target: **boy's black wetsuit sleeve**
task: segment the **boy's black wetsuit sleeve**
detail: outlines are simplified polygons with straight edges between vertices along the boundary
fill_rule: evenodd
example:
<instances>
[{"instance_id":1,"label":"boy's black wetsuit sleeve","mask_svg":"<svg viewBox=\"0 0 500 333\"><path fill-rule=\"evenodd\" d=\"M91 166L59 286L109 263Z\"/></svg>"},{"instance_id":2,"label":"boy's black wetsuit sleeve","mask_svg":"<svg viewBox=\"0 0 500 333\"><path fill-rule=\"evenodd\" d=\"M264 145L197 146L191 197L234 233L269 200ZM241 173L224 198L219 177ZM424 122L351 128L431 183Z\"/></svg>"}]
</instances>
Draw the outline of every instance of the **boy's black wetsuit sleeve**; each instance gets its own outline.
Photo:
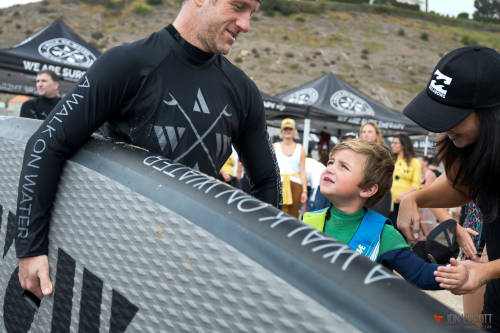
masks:
<instances>
[{"instance_id":1,"label":"boy's black wetsuit sleeve","mask_svg":"<svg viewBox=\"0 0 500 333\"><path fill-rule=\"evenodd\" d=\"M26 146L18 190L17 213L16 247L17 257L21 258L40 255L48 253L48 237L50 210L54 199L62 168L67 158L85 143L93 132L107 120L112 118L127 104L129 99L133 98L136 87L133 85L141 82L137 75L126 71L124 66L115 59L113 49L99 58L75 87L60 101L40 127L29 140Z\"/></svg>"}]
</instances>

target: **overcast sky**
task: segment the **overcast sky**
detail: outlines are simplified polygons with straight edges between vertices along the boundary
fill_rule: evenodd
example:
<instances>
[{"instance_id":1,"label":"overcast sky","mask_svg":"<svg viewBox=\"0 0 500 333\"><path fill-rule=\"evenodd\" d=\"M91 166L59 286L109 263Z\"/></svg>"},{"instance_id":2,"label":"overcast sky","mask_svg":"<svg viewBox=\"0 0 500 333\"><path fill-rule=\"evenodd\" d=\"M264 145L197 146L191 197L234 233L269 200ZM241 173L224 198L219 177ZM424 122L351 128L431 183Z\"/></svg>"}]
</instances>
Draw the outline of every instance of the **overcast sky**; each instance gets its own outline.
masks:
<instances>
[{"instance_id":1,"label":"overcast sky","mask_svg":"<svg viewBox=\"0 0 500 333\"><path fill-rule=\"evenodd\" d=\"M451 15L449 16L456 17L460 13L465 12L469 13L469 17L472 17L472 15L475 11L474 0L428 0L428 11L434 11L440 14L447 15ZM422 10L425 10L425 0L423 2Z\"/></svg>"},{"instance_id":2,"label":"overcast sky","mask_svg":"<svg viewBox=\"0 0 500 333\"><path fill-rule=\"evenodd\" d=\"M428 0L429 11L434 11L441 14L446 14L452 16L456 16L462 12L468 12L471 16L475 9L473 4L475 0ZM40 1L38 0L0 0L0 8L8 7L17 4L27 4L25 3ZM421 0L424 4L422 10L425 10L425 0Z\"/></svg>"}]
</instances>

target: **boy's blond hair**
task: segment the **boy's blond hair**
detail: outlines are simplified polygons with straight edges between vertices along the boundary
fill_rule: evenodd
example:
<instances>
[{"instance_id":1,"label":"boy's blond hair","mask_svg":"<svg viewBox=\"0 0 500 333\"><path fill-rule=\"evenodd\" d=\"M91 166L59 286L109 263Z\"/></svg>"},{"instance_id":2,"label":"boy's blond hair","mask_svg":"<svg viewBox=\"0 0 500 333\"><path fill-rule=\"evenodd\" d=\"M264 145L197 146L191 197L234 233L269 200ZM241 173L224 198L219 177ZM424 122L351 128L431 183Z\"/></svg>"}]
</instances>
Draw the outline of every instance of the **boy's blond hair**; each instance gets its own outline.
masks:
<instances>
[{"instance_id":1,"label":"boy's blond hair","mask_svg":"<svg viewBox=\"0 0 500 333\"><path fill-rule=\"evenodd\" d=\"M379 202L390 189L392 185L394 166L392 156L388 148L375 143L367 142L360 139L355 139L343 142L336 145L332 150L330 154L331 159L336 152L347 149L367 157L363 166L364 174L363 178L358 187L364 189L376 184L378 185L378 191L365 202L365 207L372 207Z\"/></svg>"}]
</instances>

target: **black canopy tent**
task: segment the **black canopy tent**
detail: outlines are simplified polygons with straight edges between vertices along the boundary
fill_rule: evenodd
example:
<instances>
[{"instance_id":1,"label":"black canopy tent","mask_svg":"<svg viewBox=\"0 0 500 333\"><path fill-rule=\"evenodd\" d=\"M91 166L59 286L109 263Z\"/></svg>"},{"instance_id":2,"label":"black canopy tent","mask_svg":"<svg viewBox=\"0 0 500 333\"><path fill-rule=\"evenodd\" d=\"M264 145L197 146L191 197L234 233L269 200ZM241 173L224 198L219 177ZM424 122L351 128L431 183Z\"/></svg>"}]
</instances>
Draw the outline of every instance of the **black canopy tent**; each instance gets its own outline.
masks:
<instances>
[{"instance_id":1,"label":"black canopy tent","mask_svg":"<svg viewBox=\"0 0 500 333\"><path fill-rule=\"evenodd\" d=\"M333 73L328 73L316 79L298 87L275 96L286 105L292 106L303 114L297 118L304 118L304 132L309 133L308 125L317 132L326 131L339 136L344 132L356 130L364 123L372 121L378 125L386 137L402 133L410 135L419 134L426 134L427 132L401 113L393 110L370 98L348 84ZM284 111L282 117L287 116ZM307 148L307 141L303 145ZM305 139L309 135L304 135Z\"/></svg>"},{"instance_id":2,"label":"black canopy tent","mask_svg":"<svg viewBox=\"0 0 500 333\"><path fill-rule=\"evenodd\" d=\"M28 95L36 95L35 80L37 71L48 69L52 70L58 74L61 78L59 91L63 94L69 91L79 80L101 53L88 44L60 20L56 21L11 48L0 50L0 92Z\"/></svg>"}]
</instances>

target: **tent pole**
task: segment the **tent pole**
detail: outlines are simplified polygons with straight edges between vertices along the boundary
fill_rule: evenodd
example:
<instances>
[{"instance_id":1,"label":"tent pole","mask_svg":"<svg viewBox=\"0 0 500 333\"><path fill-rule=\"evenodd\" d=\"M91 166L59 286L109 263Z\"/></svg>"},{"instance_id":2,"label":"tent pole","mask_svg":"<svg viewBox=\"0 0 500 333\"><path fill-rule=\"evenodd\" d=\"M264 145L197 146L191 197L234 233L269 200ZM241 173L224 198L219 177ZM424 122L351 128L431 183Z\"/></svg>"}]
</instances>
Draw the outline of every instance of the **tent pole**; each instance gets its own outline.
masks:
<instances>
[{"instance_id":1,"label":"tent pole","mask_svg":"<svg viewBox=\"0 0 500 333\"><path fill-rule=\"evenodd\" d=\"M306 154L307 156L308 150L309 139L310 129L310 125L311 121L309 118L305 118L304 121L303 141L303 147Z\"/></svg>"},{"instance_id":2,"label":"tent pole","mask_svg":"<svg viewBox=\"0 0 500 333\"><path fill-rule=\"evenodd\" d=\"M424 152L424 156L427 156L428 154L428 135L426 135L425 140Z\"/></svg>"}]
</instances>

